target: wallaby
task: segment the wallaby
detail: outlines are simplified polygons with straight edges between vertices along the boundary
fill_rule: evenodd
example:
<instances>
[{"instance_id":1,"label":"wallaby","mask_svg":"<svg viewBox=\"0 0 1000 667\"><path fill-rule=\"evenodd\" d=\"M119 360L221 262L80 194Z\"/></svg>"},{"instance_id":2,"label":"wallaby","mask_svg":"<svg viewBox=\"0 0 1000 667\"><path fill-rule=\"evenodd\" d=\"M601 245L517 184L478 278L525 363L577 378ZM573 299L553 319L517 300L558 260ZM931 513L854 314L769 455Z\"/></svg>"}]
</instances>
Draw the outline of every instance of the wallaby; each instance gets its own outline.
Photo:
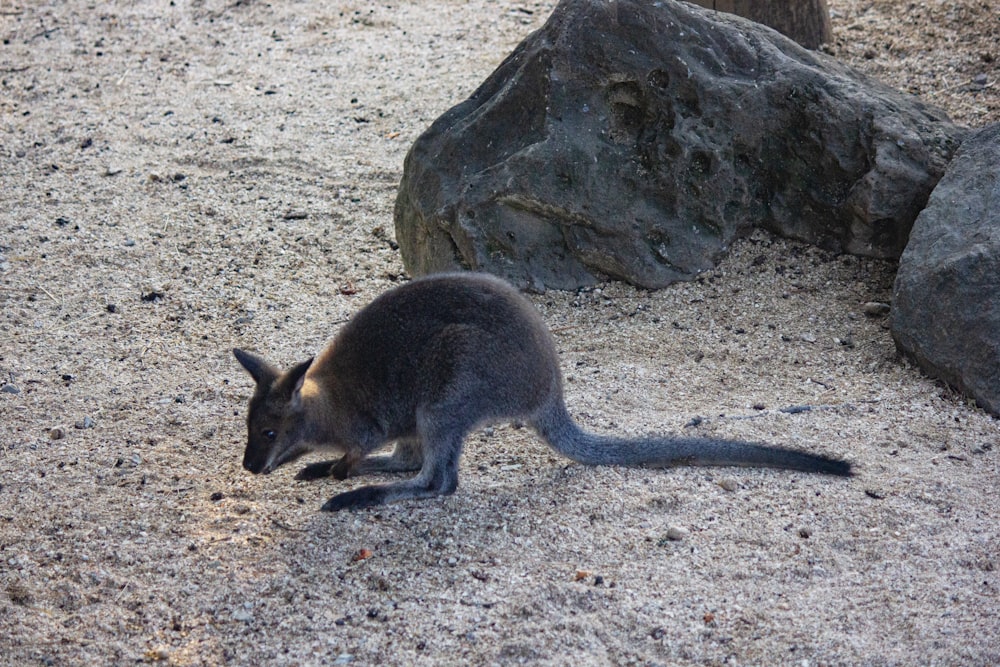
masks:
<instances>
[{"instance_id":1,"label":"wallaby","mask_svg":"<svg viewBox=\"0 0 1000 667\"><path fill-rule=\"evenodd\" d=\"M282 372L254 354L234 348L235 356L257 383L248 411L248 441L242 465L253 473L268 473L312 450L331 450L342 455L339 460L307 465L295 478L308 480L331 476L341 480L358 473L420 471L414 478L387 484L365 486L333 496L322 508L329 511L377 505L409 498L424 498L454 493L458 483L458 463L465 435L478 426L501 420L519 420L533 427L556 451L582 464L663 467L683 465L752 466L851 476L850 463L818 455L736 441L665 436L630 439L586 433L575 424L564 405L561 374L554 340L539 313L528 300L502 279L483 274L436 274L390 289L353 316L320 356ZM393 454L369 457L370 453L395 441Z\"/></svg>"}]
</instances>

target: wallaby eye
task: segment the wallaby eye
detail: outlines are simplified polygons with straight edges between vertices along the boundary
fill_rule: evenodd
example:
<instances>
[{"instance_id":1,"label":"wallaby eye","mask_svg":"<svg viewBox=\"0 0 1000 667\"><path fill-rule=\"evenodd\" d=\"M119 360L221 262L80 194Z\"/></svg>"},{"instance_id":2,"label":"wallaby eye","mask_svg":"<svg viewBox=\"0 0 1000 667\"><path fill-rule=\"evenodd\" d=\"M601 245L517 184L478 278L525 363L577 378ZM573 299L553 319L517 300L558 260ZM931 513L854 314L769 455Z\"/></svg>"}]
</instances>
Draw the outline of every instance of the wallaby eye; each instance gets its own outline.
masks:
<instances>
[{"instance_id":1,"label":"wallaby eye","mask_svg":"<svg viewBox=\"0 0 1000 667\"><path fill-rule=\"evenodd\" d=\"M276 436L276 432L270 429L266 429L261 432L263 436L270 440L274 440Z\"/></svg>"}]
</instances>

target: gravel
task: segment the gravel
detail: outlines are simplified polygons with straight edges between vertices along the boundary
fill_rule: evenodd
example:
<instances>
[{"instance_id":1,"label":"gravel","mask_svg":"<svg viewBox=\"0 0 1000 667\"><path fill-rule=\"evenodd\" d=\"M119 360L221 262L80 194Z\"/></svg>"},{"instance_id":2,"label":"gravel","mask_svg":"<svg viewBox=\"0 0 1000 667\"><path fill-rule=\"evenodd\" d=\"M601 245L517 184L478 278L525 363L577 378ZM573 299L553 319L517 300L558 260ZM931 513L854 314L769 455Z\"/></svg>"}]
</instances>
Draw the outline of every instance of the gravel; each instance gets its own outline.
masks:
<instances>
[{"instance_id":1,"label":"gravel","mask_svg":"<svg viewBox=\"0 0 1000 667\"><path fill-rule=\"evenodd\" d=\"M556 456L524 429L503 424L469 436L457 493L447 498L332 515L316 511L336 491L372 480L296 482L294 466L260 478L242 470L243 417L253 384L230 355L233 346L255 349L286 365L315 354L352 313L406 276L392 238L392 206L405 152L420 131L474 88L552 10L552 2L331 3L191 2L41 2L0 7L0 563L0 654L6 664L318 665L323 664L995 664L1000 663L998 422L899 358L881 317L866 316L865 303L890 303L893 263L833 254L759 233L738 243L721 266L700 280L651 293L612 283L590 292L531 295L558 337L571 412L588 429L637 435L657 431L764 441L842 456L859 468L851 481L762 470L586 468ZM834 55L977 126L1000 120L996 9L987 2L834 2ZM673 527L687 531L681 540L663 541Z\"/></svg>"}]
</instances>

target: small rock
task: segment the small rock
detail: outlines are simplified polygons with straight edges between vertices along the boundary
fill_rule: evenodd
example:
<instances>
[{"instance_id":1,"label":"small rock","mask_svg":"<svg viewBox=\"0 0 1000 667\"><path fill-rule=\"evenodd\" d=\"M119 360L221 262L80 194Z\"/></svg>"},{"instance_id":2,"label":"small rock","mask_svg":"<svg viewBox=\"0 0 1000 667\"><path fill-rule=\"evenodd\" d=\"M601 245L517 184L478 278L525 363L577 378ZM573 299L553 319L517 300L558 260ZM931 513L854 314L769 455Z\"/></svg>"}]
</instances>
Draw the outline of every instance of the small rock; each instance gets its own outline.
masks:
<instances>
[{"instance_id":1,"label":"small rock","mask_svg":"<svg viewBox=\"0 0 1000 667\"><path fill-rule=\"evenodd\" d=\"M804 526L799 528L798 533L801 538L808 539L812 534L812 530L809 526Z\"/></svg>"},{"instance_id":2,"label":"small rock","mask_svg":"<svg viewBox=\"0 0 1000 667\"><path fill-rule=\"evenodd\" d=\"M881 302L866 302L862 308L864 314L870 317L878 317L883 316L889 313L891 309L890 304Z\"/></svg>"},{"instance_id":3,"label":"small rock","mask_svg":"<svg viewBox=\"0 0 1000 667\"><path fill-rule=\"evenodd\" d=\"M104 173L105 176L114 176L123 172L123 168L117 165L108 165Z\"/></svg>"},{"instance_id":4,"label":"small rock","mask_svg":"<svg viewBox=\"0 0 1000 667\"><path fill-rule=\"evenodd\" d=\"M719 482L719 486L725 490L731 492L736 491L739 487L738 483L735 479L731 478L724 478Z\"/></svg>"},{"instance_id":5,"label":"small rock","mask_svg":"<svg viewBox=\"0 0 1000 667\"><path fill-rule=\"evenodd\" d=\"M65 431L60 427L54 427L49 432L49 436L51 440L62 440L65 436Z\"/></svg>"},{"instance_id":6,"label":"small rock","mask_svg":"<svg viewBox=\"0 0 1000 667\"><path fill-rule=\"evenodd\" d=\"M354 661L354 656L351 654L341 654L334 660L333 665L342 665L349 664Z\"/></svg>"},{"instance_id":7,"label":"small rock","mask_svg":"<svg viewBox=\"0 0 1000 667\"><path fill-rule=\"evenodd\" d=\"M688 530L679 526L670 526L667 531L665 536L668 541L680 541L686 538L689 534Z\"/></svg>"},{"instance_id":8,"label":"small rock","mask_svg":"<svg viewBox=\"0 0 1000 667\"><path fill-rule=\"evenodd\" d=\"M169 660L170 655L168 649L164 647L158 647L150 650L145 654L146 660L150 662L163 662Z\"/></svg>"},{"instance_id":9,"label":"small rock","mask_svg":"<svg viewBox=\"0 0 1000 667\"><path fill-rule=\"evenodd\" d=\"M985 73L981 73L972 78L972 82L976 85L980 86L984 86L988 83L988 78Z\"/></svg>"},{"instance_id":10,"label":"small rock","mask_svg":"<svg viewBox=\"0 0 1000 667\"><path fill-rule=\"evenodd\" d=\"M232 613L232 619L236 621L249 622L253 620L253 614L248 610L244 608L240 608Z\"/></svg>"},{"instance_id":11,"label":"small rock","mask_svg":"<svg viewBox=\"0 0 1000 667\"><path fill-rule=\"evenodd\" d=\"M15 604L25 606L32 604L34 600L34 596L29 588L24 584L18 581L15 581L7 586L7 594L9 599Z\"/></svg>"},{"instance_id":12,"label":"small rock","mask_svg":"<svg viewBox=\"0 0 1000 667\"><path fill-rule=\"evenodd\" d=\"M11 384L7 384L0 388L0 393L4 393L14 395L20 394L21 390L16 386Z\"/></svg>"},{"instance_id":13,"label":"small rock","mask_svg":"<svg viewBox=\"0 0 1000 667\"><path fill-rule=\"evenodd\" d=\"M283 220L302 220L307 219L308 215L307 212L299 210L288 210L283 216Z\"/></svg>"},{"instance_id":14,"label":"small rock","mask_svg":"<svg viewBox=\"0 0 1000 667\"><path fill-rule=\"evenodd\" d=\"M95 427L95 423L93 419L86 415L83 419L74 423L74 428L82 430L83 429L89 429Z\"/></svg>"},{"instance_id":15,"label":"small rock","mask_svg":"<svg viewBox=\"0 0 1000 667\"><path fill-rule=\"evenodd\" d=\"M141 300L148 303L155 302L161 300L165 298L165 294L163 291L152 289L148 291L144 291L141 295Z\"/></svg>"},{"instance_id":16,"label":"small rock","mask_svg":"<svg viewBox=\"0 0 1000 667\"><path fill-rule=\"evenodd\" d=\"M800 340L807 343L817 343L817 338L814 333L807 332L800 335Z\"/></svg>"}]
</instances>

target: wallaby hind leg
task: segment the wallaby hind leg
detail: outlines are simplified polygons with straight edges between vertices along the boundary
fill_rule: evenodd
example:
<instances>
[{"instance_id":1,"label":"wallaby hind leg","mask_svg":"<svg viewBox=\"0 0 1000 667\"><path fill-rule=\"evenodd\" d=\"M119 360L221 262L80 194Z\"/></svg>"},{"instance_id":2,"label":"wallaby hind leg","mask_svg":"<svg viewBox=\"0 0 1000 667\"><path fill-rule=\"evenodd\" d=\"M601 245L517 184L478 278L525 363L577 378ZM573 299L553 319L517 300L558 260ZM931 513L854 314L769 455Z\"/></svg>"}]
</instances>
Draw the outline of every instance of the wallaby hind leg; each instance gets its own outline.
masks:
<instances>
[{"instance_id":1,"label":"wallaby hind leg","mask_svg":"<svg viewBox=\"0 0 1000 667\"><path fill-rule=\"evenodd\" d=\"M424 427L418 426L421 436L423 458L420 472L413 479L393 483L366 486L336 495L322 506L323 511L334 511L374 506L406 499L419 499L451 494L456 490L458 483L458 463L462 447L462 442L469 425L464 423L442 423L449 411L442 410L417 421Z\"/></svg>"},{"instance_id":2,"label":"wallaby hind leg","mask_svg":"<svg viewBox=\"0 0 1000 667\"><path fill-rule=\"evenodd\" d=\"M386 504L400 500L429 498L453 493L457 487L457 464L452 471L445 465L439 465L432 461L425 460L425 464L418 475L408 480L386 484L365 486L336 495L327 501L321 509L325 511L338 511L344 509L354 509Z\"/></svg>"}]
</instances>

